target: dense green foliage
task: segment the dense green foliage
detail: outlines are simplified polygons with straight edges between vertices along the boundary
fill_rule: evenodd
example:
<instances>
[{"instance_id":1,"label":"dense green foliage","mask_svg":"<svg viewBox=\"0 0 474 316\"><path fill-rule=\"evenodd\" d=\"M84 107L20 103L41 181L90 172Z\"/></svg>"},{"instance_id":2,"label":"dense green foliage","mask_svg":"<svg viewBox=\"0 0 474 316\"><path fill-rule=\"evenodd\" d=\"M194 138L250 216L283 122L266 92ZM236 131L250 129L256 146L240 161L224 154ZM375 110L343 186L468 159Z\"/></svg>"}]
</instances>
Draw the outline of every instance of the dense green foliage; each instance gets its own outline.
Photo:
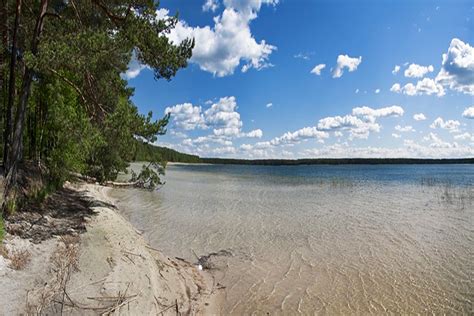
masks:
<instances>
[{"instance_id":1,"label":"dense green foliage","mask_svg":"<svg viewBox=\"0 0 474 316\"><path fill-rule=\"evenodd\" d=\"M191 38L177 45L170 42L166 35L177 23L177 16L160 20L157 16L157 2L152 0L118 0L114 1L94 0L81 1L77 0L5 0L0 5L0 105L3 111L1 122L4 136L2 146L6 179L3 211L11 212L19 198L18 172L27 160L40 167L49 183L60 184L69 178L72 173L80 173L93 177L102 182L115 179L118 173L126 170L128 163L138 156L143 157L143 146L138 140L148 143L155 143L157 136L165 134L169 116L156 120L151 113L141 115L131 100L133 93L122 76L132 58L147 66L154 72L155 78L170 80L179 69L186 66L195 42ZM146 157L152 163L134 178L151 188L160 183L159 174L163 172L163 155L152 154Z\"/></svg>"}]
</instances>

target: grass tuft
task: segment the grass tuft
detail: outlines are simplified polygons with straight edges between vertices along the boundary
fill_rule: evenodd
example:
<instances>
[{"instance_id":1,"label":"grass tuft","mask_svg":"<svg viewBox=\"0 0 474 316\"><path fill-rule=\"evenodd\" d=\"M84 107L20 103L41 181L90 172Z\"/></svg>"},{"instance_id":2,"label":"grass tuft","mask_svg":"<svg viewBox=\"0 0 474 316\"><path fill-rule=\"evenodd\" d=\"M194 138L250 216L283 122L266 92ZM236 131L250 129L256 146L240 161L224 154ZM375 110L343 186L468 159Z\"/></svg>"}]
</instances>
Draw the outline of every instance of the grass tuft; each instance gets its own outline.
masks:
<instances>
[{"instance_id":1,"label":"grass tuft","mask_svg":"<svg viewBox=\"0 0 474 316\"><path fill-rule=\"evenodd\" d=\"M30 252L26 250L21 250L23 251L14 251L10 254L9 255L10 263L10 267L15 270L21 270L25 268L27 264L31 261L31 254Z\"/></svg>"}]
</instances>

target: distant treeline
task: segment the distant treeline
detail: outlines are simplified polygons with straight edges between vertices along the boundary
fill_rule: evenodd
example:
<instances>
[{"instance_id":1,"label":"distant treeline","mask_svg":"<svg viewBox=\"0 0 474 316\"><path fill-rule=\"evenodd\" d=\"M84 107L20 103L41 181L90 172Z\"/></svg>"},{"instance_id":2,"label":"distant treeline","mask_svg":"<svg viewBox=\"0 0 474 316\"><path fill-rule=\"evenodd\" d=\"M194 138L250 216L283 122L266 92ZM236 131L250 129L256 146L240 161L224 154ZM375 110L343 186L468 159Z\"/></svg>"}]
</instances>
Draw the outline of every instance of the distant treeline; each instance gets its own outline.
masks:
<instances>
[{"instance_id":1,"label":"distant treeline","mask_svg":"<svg viewBox=\"0 0 474 316\"><path fill-rule=\"evenodd\" d=\"M397 158L331 158L303 159L297 159L293 160L285 159L260 159L256 160L238 159L205 158L200 158L201 162L213 164L227 164L250 165L318 165L316 164L327 165L354 164L474 164L474 158L452 159L419 159Z\"/></svg>"},{"instance_id":2,"label":"distant treeline","mask_svg":"<svg viewBox=\"0 0 474 316\"><path fill-rule=\"evenodd\" d=\"M136 153L135 161L149 161L152 159L160 159L169 162L196 163L221 164L252 165L307 165L324 164L328 165L351 164L474 164L474 158L450 159L420 159L398 158L330 158L304 159L297 159L293 160L287 159L256 159L258 160L242 159L212 158L202 158L196 155L185 154L169 148L150 145L139 142Z\"/></svg>"},{"instance_id":3,"label":"distant treeline","mask_svg":"<svg viewBox=\"0 0 474 316\"><path fill-rule=\"evenodd\" d=\"M192 155L179 152L175 150L164 147L155 146L138 141L137 140L136 151L134 161L162 161L171 162L194 163L202 163L201 158L195 155Z\"/></svg>"}]
</instances>

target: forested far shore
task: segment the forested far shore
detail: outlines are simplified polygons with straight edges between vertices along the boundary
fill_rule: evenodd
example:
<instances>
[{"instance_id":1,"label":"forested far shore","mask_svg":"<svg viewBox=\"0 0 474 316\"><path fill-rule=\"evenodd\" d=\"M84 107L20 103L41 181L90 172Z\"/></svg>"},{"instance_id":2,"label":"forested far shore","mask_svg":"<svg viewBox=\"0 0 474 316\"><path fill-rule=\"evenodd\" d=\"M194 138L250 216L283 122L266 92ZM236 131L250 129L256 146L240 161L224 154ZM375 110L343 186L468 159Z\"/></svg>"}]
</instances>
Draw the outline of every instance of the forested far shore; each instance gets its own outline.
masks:
<instances>
[{"instance_id":1,"label":"forested far shore","mask_svg":"<svg viewBox=\"0 0 474 316\"><path fill-rule=\"evenodd\" d=\"M243 159L221 158L206 158L195 155L183 153L166 147L157 146L140 142L137 146L136 154L134 158L135 161L149 161L154 159L163 160L168 162L191 163L224 164L249 165L309 165L324 164L329 165L352 164L474 164L474 158L423 159L413 158L316 158L294 159Z\"/></svg>"},{"instance_id":2,"label":"forested far shore","mask_svg":"<svg viewBox=\"0 0 474 316\"><path fill-rule=\"evenodd\" d=\"M401 158L326 158L304 159L258 159L254 160L238 159L206 158L201 158L201 163L220 164L256 165L330 165L353 164L474 164L474 158L446 159L423 159Z\"/></svg>"}]
</instances>

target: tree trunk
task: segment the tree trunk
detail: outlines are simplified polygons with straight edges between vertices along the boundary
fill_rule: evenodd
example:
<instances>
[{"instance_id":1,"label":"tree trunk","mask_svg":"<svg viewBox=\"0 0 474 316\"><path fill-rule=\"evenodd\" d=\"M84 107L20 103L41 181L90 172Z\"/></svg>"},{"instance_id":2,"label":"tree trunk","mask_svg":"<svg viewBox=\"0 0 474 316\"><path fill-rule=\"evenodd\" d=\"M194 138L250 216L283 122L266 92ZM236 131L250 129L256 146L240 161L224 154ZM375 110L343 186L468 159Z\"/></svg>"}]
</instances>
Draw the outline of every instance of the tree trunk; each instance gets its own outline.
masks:
<instances>
[{"instance_id":1,"label":"tree trunk","mask_svg":"<svg viewBox=\"0 0 474 316\"><path fill-rule=\"evenodd\" d=\"M0 17L0 33L2 44L2 48L0 54L0 64L4 67L1 72L0 75L1 102L2 112L2 128L5 128L6 124L6 112L8 101L8 73L7 60L9 55L8 50L9 43L8 42L8 15L7 0L1 0Z\"/></svg>"},{"instance_id":2,"label":"tree trunk","mask_svg":"<svg viewBox=\"0 0 474 316\"><path fill-rule=\"evenodd\" d=\"M22 0L16 0L16 6L15 19L12 38L12 47L10 64L9 85L8 102L5 114L4 139L4 146L3 159L5 171L7 173L10 167L10 154L12 139L12 124L13 106L15 98L15 70L17 62L17 41L20 18L21 12Z\"/></svg>"},{"instance_id":3,"label":"tree trunk","mask_svg":"<svg viewBox=\"0 0 474 316\"><path fill-rule=\"evenodd\" d=\"M4 201L2 207L3 216L8 216L11 212L15 210L15 206L17 202L18 195L17 179L18 167L22 156L23 140L23 134L25 122L25 117L28 101L30 95L33 76L33 70L26 66L22 81L22 86L20 98L15 119L15 127L12 142L9 169L5 179ZM33 35L31 49L33 55L37 55L37 49L40 37L43 27L44 18L47 10L48 0L41 0L40 8Z\"/></svg>"}]
</instances>

